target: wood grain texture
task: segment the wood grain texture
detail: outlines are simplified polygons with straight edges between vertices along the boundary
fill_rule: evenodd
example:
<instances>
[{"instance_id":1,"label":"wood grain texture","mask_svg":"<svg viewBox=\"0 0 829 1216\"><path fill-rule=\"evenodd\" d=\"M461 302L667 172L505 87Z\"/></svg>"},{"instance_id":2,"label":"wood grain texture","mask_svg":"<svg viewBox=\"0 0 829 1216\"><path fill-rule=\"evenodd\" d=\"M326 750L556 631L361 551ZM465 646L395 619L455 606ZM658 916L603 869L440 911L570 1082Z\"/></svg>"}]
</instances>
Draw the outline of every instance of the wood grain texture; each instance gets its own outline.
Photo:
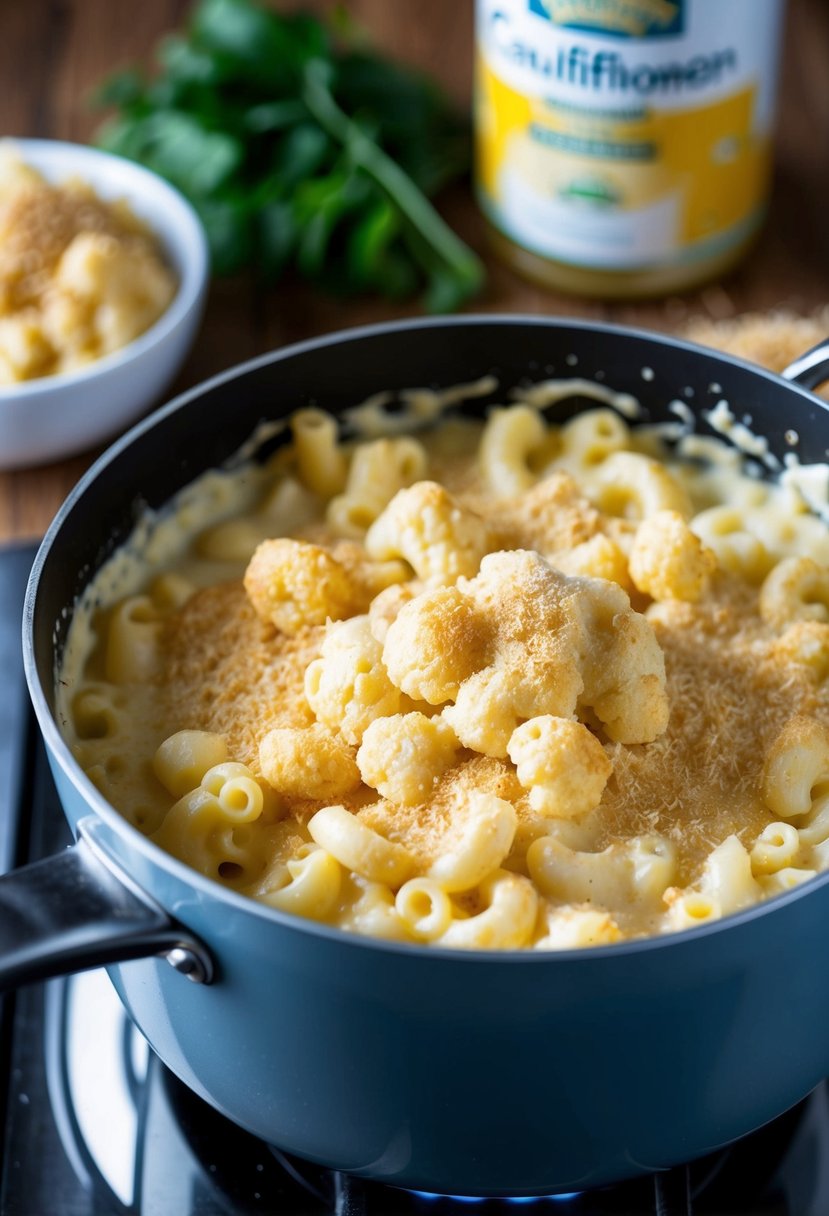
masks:
<instances>
[{"instance_id":1,"label":"wood grain texture","mask_svg":"<svg viewBox=\"0 0 829 1216\"><path fill-rule=\"evenodd\" d=\"M829 3L825 0L790 0L783 59L775 184L768 222L754 250L728 280L685 297L654 303L609 305L561 296L527 284L487 255L484 225L467 191L460 188L441 202L447 217L489 261L489 286L475 310L594 317L669 331L697 314L722 316L757 308L808 312L829 301ZM93 87L111 71L135 62L147 62L157 39L184 20L189 4L181 0L0 0L0 133L89 141L100 118L88 105ZM330 299L293 282L262 295L250 281L242 278L214 283L200 338L171 392L179 391L234 363L282 344L347 326L418 313L416 303L392 306L372 299L345 302ZM349 11L387 51L435 75L460 104L469 104L472 68L473 0L349 0ZM96 452L40 469L0 474L0 542L41 535L64 497ZM331 10L329 0L306 0L281 6Z\"/></svg>"}]
</instances>

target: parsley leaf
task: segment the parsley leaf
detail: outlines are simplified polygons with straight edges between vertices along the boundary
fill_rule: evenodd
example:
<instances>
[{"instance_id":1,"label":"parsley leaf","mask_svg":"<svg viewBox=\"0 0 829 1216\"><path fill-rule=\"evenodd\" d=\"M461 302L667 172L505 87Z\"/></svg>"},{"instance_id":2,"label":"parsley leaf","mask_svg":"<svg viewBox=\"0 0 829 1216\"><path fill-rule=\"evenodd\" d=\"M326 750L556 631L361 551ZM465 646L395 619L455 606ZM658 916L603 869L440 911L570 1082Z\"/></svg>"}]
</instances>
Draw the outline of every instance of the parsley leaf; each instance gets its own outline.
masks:
<instances>
[{"instance_id":1,"label":"parsley leaf","mask_svg":"<svg viewBox=\"0 0 829 1216\"><path fill-rule=\"evenodd\" d=\"M204 222L217 275L250 267L269 282L290 269L329 290L345 295L373 291L398 299L422 290L425 307L433 311L453 311L479 291L484 279L482 263L436 212L429 199L468 167L468 130L434 85L427 79L370 51L345 19L339 20L339 34L309 14L280 15L249 0L199 0L185 32L169 36L158 48L158 71L149 78L134 69L112 77L98 93L96 101L115 110L97 135L101 146L144 164L173 183L191 200Z\"/></svg>"}]
</instances>

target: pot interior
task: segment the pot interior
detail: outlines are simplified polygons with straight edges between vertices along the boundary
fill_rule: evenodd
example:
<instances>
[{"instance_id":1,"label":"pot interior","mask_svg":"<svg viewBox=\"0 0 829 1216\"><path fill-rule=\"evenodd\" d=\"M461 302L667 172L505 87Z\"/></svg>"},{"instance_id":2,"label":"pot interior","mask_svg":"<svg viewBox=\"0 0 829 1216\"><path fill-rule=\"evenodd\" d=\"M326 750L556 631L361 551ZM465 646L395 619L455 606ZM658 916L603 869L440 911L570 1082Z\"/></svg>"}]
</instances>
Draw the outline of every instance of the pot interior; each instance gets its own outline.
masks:
<instances>
[{"instance_id":1,"label":"pot interior","mask_svg":"<svg viewBox=\"0 0 829 1216\"><path fill-rule=\"evenodd\" d=\"M698 433L716 434L703 415L724 399L735 416L767 439L769 450L781 462L794 451L803 464L825 461L829 442L829 405L797 386L733 359L664 337L631 330L549 319L479 317L391 324L318 339L236 368L177 399L134 428L98 461L62 507L38 557L28 599L39 682L52 710L55 664L65 641L74 602L100 567L129 536L143 511L162 508L179 490L207 470L225 464L262 422L286 416L310 404L337 414L381 391L448 387L494 376L499 387L457 407L481 416L490 405L508 401L510 389L553 378L574 381L572 393L544 412L549 419L562 420L600 403L579 391L579 381L591 381L636 398L641 406L640 422L677 422L676 401L694 413Z\"/></svg>"}]
</instances>

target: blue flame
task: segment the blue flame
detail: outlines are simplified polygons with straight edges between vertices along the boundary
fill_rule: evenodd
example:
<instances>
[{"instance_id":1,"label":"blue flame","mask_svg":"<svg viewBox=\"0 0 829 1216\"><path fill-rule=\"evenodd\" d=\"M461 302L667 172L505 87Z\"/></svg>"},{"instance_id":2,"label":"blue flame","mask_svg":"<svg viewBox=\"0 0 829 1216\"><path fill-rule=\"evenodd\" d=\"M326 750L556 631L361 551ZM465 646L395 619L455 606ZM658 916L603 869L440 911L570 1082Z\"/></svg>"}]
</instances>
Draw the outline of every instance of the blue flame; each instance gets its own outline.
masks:
<instances>
[{"instance_id":1,"label":"blue flame","mask_svg":"<svg viewBox=\"0 0 829 1216\"><path fill-rule=\"evenodd\" d=\"M419 1191L413 1191L412 1194L421 1199L432 1201L447 1199L457 1203L470 1204L477 1204L485 1201L484 1197L447 1196L436 1193Z\"/></svg>"},{"instance_id":2,"label":"blue flame","mask_svg":"<svg viewBox=\"0 0 829 1216\"><path fill-rule=\"evenodd\" d=\"M539 1197L535 1196L519 1196L505 1198L499 1201L511 1206L516 1206L567 1202L578 1197L581 1192L571 1192ZM419 1191L410 1192L417 1198L431 1202L442 1200L458 1204L474 1205L488 1202L487 1197L464 1196L452 1195L448 1196L435 1193Z\"/></svg>"}]
</instances>

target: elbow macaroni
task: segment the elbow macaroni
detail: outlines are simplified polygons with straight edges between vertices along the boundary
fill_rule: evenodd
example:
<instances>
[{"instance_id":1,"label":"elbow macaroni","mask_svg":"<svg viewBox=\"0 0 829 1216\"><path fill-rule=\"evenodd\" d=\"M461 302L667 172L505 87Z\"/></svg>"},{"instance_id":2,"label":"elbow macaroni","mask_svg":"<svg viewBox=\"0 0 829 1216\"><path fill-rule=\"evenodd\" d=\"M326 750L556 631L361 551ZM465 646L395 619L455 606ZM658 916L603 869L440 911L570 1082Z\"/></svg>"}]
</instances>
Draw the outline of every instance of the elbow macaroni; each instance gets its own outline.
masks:
<instances>
[{"instance_id":1,"label":"elbow macaroni","mask_svg":"<svg viewBox=\"0 0 829 1216\"><path fill-rule=\"evenodd\" d=\"M347 474L347 462L345 454L338 440L338 429L336 421L332 416L318 409L298 410L292 417L291 422L299 479L307 489L325 499L329 499L344 490Z\"/></svg>"},{"instance_id":2,"label":"elbow macaroni","mask_svg":"<svg viewBox=\"0 0 829 1216\"><path fill-rule=\"evenodd\" d=\"M654 427L639 435L611 409L593 409L554 427L537 404L493 409L484 428L457 423L416 439L375 429L369 442L343 442L336 419L316 408L297 411L261 502L196 534L182 568L161 569L87 624L97 640L66 704L76 755L98 787L158 844L208 876L275 909L387 940L456 949L580 949L703 924L795 887L829 867L829 533L786 492L749 480L712 440L686 443L696 465L669 457ZM239 582L212 586L216 562L238 569Z\"/></svg>"},{"instance_id":3,"label":"elbow macaroni","mask_svg":"<svg viewBox=\"0 0 829 1216\"><path fill-rule=\"evenodd\" d=\"M536 482L536 476L531 470L529 464L530 457L541 449L548 434L541 413L529 406L518 405L512 408L492 410L481 439L481 466L487 486L495 493L501 495L514 495L530 488Z\"/></svg>"},{"instance_id":4,"label":"elbow macaroni","mask_svg":"<svg viewBox=\"0 0 829 1216\"><path fill-rule=\"evenodd\" d=\"M426 453L419 442L411 438L396 439L382 439L358 446L353 456L344 492L331 499L327 509L327 521L339 536L361 538L399 491L424 477L427 465Z\"/></svg>"}]
</instances>

